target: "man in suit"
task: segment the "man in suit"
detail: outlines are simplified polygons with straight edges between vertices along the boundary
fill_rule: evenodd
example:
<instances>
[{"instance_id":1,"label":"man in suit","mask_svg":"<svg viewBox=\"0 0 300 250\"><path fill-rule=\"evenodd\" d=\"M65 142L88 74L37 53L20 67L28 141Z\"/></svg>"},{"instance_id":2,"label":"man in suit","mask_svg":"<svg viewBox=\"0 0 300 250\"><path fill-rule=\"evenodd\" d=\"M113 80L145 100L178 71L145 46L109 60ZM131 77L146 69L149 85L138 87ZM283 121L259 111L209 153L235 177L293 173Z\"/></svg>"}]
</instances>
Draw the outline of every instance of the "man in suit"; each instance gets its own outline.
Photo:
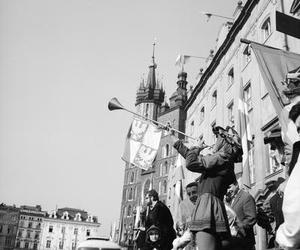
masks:
<instances>
[{"instance_id":1,"label":"man in suit","mask_svg":"<svg viewBox=\"0 0 300 250\"><path fill-rule=\"evenodd\" d=\"M236 249L251 250L255 249L255 240L253 227L256 222L256 206L254 198L247 192L239 188L238 182L234 182L236 183L231 184L228 190L227 195L227 200L231 200L229 203L236 215L236 235L233 235L233 248L231 249Z\"/></svg>"}]
</instances>

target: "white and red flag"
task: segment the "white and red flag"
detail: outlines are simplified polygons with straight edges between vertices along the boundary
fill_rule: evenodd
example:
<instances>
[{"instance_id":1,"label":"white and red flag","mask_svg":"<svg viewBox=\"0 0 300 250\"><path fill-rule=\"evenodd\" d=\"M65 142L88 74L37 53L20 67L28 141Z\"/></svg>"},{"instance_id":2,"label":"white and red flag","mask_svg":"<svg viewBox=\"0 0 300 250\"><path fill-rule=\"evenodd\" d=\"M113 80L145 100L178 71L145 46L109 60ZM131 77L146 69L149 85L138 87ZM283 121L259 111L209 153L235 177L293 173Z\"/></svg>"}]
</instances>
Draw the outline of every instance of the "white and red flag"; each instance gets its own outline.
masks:
<instances>
[{"instance_id":1,"label":"white and red flag","mask_svg":"<svg viewBox=\"0 0 300 250\"><path fill-rule=\"evenodd\" d=\"M127 162L142 169L147 170L152 167L152 164L157 154L158 149L162 133L162 130L152 123L148 121L142 120L136 117L135 116L130 128L126 140L124 153L122 159Z\"/></svg>"}]
</instances>

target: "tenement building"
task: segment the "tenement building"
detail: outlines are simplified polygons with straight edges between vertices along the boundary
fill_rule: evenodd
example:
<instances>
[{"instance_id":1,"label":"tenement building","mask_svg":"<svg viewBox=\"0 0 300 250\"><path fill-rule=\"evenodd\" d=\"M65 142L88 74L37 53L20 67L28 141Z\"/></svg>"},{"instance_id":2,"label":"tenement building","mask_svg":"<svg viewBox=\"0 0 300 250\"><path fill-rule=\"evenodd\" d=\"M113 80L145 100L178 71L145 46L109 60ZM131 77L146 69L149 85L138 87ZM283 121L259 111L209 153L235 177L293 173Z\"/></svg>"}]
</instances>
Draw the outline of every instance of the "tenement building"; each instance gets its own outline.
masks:
<instances>
[{"instance_id":1,"label":"tenement building","mask_svg":"<svg viewBox=\"0 0 300 250\"><path fill-rule=\"evenodd\" d=\"M40 205L32 206L26 206L24 205L20 207L19 211L20 211L19 215L18 228L16 238L15 249L38 249L39 244L40 242L42 223L46 215L46 212L42 210Z\"/></svg>"},{"instance_id":2,"label":"tenement building","mask_svg":"<svg viewBox=\"0 0 300 250\"><path fill-rule=\"evenodd\" d=\"M39 249L41 250L54 249L75 250L79 243L85 240L89 237L99 237L99 232L100 224L98 221L97 217L90 215L86 211L72 208L60 208L50 213L44 218L43 222L40 242Z\"/></svg>"},{"instance_id":3,"label":"tenement building","mask_svg":"<svg viewBox=\"0 0 300 250\"><path fill-rule=\"evenodd\" d=\"M17 232L19 213L19 209L15 206L12 206L6 205L2 203L1 205L0 203L0 249L6 250L10 250L14 249L16 236Z\"/></svg>"},{"instance_id":4,"label":"tenement building","mask_svg":"<svg viewBox=\"0 0 300 250\"><path fill-rule=\"evenodd\" d=\"M250 192L256 198L258 211L262 211L264 206L272 207L269 200L276 194L276 189L285 177L285 163L283 146L284 146L281 136L282 125L279 120L280 112L289 102L282 92L286 74L300 66L299 1L292 1L248 0L243 4L241 0L234 12L233 21L225 24L220 32L217 42L214 55L186 103L184 109L187 113L186 126L186 133L195 137L203 136L207 145L214 144L215 139L211 129L212 125L227 126L233 126L242 135L244 152L243 164L236 165L236 174L242 187ZM278 225L261 226L261 222L257 221L260 226L256 225L256 249L273 248L274 233ZM274 207L280 206L280 199L273 204ZM275 215L274 223L281 219ZM293 31L293 26L299 29ZM197 177L190 176L191 180Z\"/></svg>"}]
</instances>

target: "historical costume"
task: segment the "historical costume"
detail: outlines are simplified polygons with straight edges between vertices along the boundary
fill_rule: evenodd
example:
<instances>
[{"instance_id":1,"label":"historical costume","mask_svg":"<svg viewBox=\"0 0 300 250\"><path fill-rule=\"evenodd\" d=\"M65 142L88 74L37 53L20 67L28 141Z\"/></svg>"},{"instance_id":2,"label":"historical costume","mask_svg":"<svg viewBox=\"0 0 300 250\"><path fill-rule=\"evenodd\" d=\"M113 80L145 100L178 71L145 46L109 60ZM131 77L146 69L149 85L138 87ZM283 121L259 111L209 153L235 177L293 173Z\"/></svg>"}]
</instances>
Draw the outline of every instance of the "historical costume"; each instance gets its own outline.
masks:
<instances>
[{"instance_id":1,"label":"historical costume","mask_svg":"<svg viewBox=\"0 0 300 250\"><path fill-rule=\"evenodd\" d=\"M226 211L223 200L229 186L236 181L234 170L234 162L241 162L242 150L239 136L232 128L228 127L224 129L220 127L214 127L213 131L218 138L214 147L213 154L204 156L199 153L203 149L198 147L187 148L180 139L174 144L174 148L186 159L186 165L187 169L193 172L201 173L198 189L198 197L192 219L189 227L191 231L198 232L196 239L199 250L206 249L217 249L222 241L230 238L230 231Z\"/></svg>"}]
</instances>

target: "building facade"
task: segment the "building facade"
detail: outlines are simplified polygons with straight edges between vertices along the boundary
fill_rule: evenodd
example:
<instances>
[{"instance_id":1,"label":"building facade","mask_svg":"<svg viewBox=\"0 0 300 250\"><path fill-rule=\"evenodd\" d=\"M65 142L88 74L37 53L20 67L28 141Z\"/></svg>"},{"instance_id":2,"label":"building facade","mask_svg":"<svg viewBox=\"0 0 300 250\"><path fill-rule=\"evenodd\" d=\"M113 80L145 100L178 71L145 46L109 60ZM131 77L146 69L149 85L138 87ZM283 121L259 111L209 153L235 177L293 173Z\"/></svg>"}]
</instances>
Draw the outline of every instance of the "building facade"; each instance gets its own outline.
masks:
<instances>
[{"instance_id":1,"label":"building facade","mask_svg":"<svg viewBox=\"0 0 300 250\"><path fill-rule=\"evenodd\" d=\"M18 227L16 238L15 249L38 249L39 243L40 243L41 231L43 220L46 216L46 212L42 210L40 205L34 206L36 207L30 206L25 206L25 205L20 207L20 209Z\"/></svg>"},{"instance_id":2,"label":"building facade","mask_svg":"<svg viewBox=\"0 0 300 250\"><path fill-rule=\"evenodd\" d=\"M0 249L6 250L10 250L14 249L16 236L17 234L18 222L19 214L19 210L16 206L12 206L6 205L2 203L1 205L0 203Z\"/></svg>"},{"instance_id":3,"label":"building facade","mask_svg":"<svg viewBox=\"0 0 300 250\"><path fill-rule=\"evenodd\" d=\"M43 221L41 233L41 237L39 247L40 250L54 249L75 250L79 243L85 240L89 237L99 237L99 233L100 223L98 223L97 217L90 215L86 211L72 208L62 208L54 211L49 214L45 217Z\"/></svg>"},{"instance_id":4,"label":"building facade","mask_svg":"<svg viewBox=\"0 0 300 250\"><path fill-rule=\"evenodd\" d=\"M292 5L296 6L296 1L291 1L247 0L244 5L240 2L235 12L233 23L226 25L220 34L214 56L208 65L187 102L185 109L187 113L186 126L186 132L194 137L203 136L207 145L214 144L215 139L211 130L212 125L227 126L233 126L247 138L247 151L244 147L244 158L247 158L247 165L236 165L236 174L244 188L248 190L257 199L262 191L266 189L269 183L273 183L280 178L285 178L284 155L282 139L280 135L279 112L271 98L267 83L263 78L258 61L251 46L255 42L261 45L274 47L284 51L300 53L300 40L276 30L278 23L277 12L296 17L300 10L294 14L289 12ZM270 237L262 227L256 226L256 249L266 249L269 243ZM245 119L246 129L241 131L241 119ZM285 97L280 97L283 105L287 104ZM242 103L243 117L238 103ZM191 180L196 177L192 175Z\"/></svg>"}]
</instances>

